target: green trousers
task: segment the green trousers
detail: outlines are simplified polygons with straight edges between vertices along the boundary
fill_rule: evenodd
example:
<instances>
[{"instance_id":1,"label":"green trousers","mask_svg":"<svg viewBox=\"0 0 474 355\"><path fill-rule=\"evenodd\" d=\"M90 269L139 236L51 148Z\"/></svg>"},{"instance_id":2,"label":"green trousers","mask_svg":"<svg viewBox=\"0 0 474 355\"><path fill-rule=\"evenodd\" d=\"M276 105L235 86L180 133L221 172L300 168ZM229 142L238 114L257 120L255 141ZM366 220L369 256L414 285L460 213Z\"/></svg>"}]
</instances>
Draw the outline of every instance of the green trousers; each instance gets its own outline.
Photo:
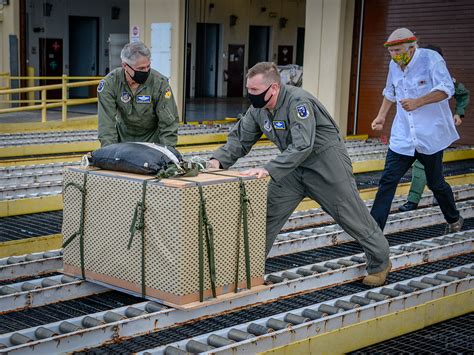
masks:
<instances>
[{"instance_id":1,"label":"green trousers","mask_svg":"<svg viewBox=\"0 0 474 355\"><path fill-rule=\"evenodd\" d=\"M303 164L279 182L271 181L268 190L266 240L266 251L268 255L275 240L282 227L301 201L306 197L312 198L351 236L359 242L367 257L367 273L374 273L384 270L387 266L389 258L389 245L380 228L370 214L368 209L360 197L352 171L352 164L343 142L339 143L327 148L321 152L313 153Z\"/></svg>"},{"instance_id":2,"label":"green trousers","mask_svg":"<svg viewBox=\"0 0 474 355\"><path fill-rule=\"evenodd\" d=\"M412 177L410 189L408 196L408 201L418 204L421 199L424 190L427 183L427 181L424 167L417 159L412 167Z\"/></svg>"}]
</instances>

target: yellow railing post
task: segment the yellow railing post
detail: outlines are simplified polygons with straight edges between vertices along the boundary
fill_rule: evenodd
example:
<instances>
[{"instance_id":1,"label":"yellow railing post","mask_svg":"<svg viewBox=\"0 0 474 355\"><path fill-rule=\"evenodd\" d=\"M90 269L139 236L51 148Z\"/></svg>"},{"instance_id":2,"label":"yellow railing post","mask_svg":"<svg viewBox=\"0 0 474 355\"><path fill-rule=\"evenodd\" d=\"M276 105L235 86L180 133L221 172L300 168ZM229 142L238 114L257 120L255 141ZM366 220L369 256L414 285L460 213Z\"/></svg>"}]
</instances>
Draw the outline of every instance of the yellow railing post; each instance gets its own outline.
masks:
<instances>
[{"instance_id":1,"label":"yellow railing post","mask_svg":"<svg viewBox=\"0 0 474 355\"><path fill-rule=\"evenodd\" d=\"M66 75L64 73L62 76L62 121L65 122L67 121L67 111L68 107L67 103L68 97L68 89L67 84L68 80Z\"/></svg>"},{"instance_id":2,"label":"yellow railing post","mask_svg":"<svg viewBox=\"0 0 474 355\"><path fill-rule=\"evenodd\" d=\"M45 123L47 120L46 113L47 115L47 105L46 107L47 101L47 91L46 89L42 89L41 92L41 122Z\"/></svg>"}]
</instances>

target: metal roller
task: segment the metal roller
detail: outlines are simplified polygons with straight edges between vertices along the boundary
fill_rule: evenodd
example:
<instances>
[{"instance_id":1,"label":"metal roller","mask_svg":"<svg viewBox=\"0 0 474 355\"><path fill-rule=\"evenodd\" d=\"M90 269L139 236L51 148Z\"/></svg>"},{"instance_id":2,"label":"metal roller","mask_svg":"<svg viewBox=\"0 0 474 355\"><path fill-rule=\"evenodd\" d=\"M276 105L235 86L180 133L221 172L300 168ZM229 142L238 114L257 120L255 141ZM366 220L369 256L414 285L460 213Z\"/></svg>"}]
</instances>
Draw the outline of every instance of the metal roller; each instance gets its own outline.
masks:
<instances>
[{"instance_id":1,"label":"metal roller","mask_svg":"<svg viewBox=\"0 0 474 355\"><path fill-rule=\"evenodd\" d=\"M0 289L0 295L7 295L17 293L20 291L12 287L8 286L2 286Z\"/></svg>"},{"instance_id":2,"label":"metal roller","mask_svg":"<svg viewBox=\"0 0 474 355\"><path fill-rule=\"evenodd\" d=\"M35 331L35 337L38 339L44 339L52 337L58 334L48 328L42 327L38 327Z\"/></svg>"},{"instance_id":3,"label":"metal roller","mask_svg":"<svg viewBox=\"0 0 474 355\"><path fill-rule=\"evenodd\" d=\"M356 303L357 304L361 306L365 306L370 304L371 303L372 303L371 299L355 295L350 298L350 302Z\"/></svg>"},{"instance_id":4,"label":"metal roller","mask_svg":"<svg viewBox=\"0 0 474 355\"><path fill-rule=\"evenodd\" d=\"M81 323L85 328L89 328L97 326L104 324L104 322L95 318L88 316L87 316L82 319Z\"/></svg>"},{"instance_id":5,"label":"metal roller","mask_svg":"<svg viewBox=\"0 0 474 355\"><path fill-rule=\"evenodd\" d=\"M219 347L223 347L235 343L235 341L231 340L221 336L213 334L211 334L207 339L207 341L209 345L217 348Z\"/></svg>"},{"instance_id":6,"label":"metal roller","mask_svg":"<svg viewBox=\"0 0 474 355\"><path fill-rule=\"evenodd\" d=\"M82 329L81 327L72 323L65 321L64 321L59 324L59 331L64 334L74 332L79 330Z\"/></svg>"},{"instance_id":7,"label":"metal roller","mask_svg":"<svg viewBox=\"0 0 474 355\"><path fill-rule=\"evenodd\" d=\"M342 265L339 264L335 262L326 262L324 265L324 266L329 268L335 270L342 268Z\"/></svg>"},{"instance_id":8,"label":"metal roller","mask_svg":"<svg viewBox=\"0 0 474 355\"><path fill-rule=\"evenodd\" d=\"M452 282L457 280L457 278L455 277L441 274L437 274L435 277L435 279L440 280L446 282Z\"/></svg>"},{"instance_id":9,"label":"metal roller","mask_svg":"<svg viewBox=\"0 0 474 355\"><path fill-rule=\"evenodd\" d=\"M266 281L273 283L279 283L289 280L277 275L275 275L271 274L266 277Z\"/></svg>"},{"instance_id":10,"label":"metal roller","mask_svg":"<svg viewBox=\"0 0 474 355\"><path fill-rule=\"evenodd\" d=\"M323 304L321 305L320 305L318 309L319 311L327 314L330 315L336 314L343 311L343 310L337 307L329 305Z\"/></svg>"},{"instance_id":11,"label":"metal roller","mask_svg":"<svg viewBox=\"0 0 474 355\"><path fill-rule=\"evenodd\" d=\"M397 284L394 288L396 290L405 293L411 293L415 291L415 288L410 286L401 284Z\"/></svg>"},{"instance_id":12,"label":"metal roller","mask_svg":"<svg viewBox=\"0 0 474 355\"><path fill-rule=\"evenodd\" d=\"M255 323L251 323L247 328L247 330L248 332L257 336L267 334L273 331L273 329L272 328L268 328L262 325L257 324Z\"/></svg>"},{"instance_id":13,"label":"metal roller","mask_svg":"<svg viewBox=\"0 0 474 355\"><path fill-rule=\"evenodd\" d=\"M285 270L282 274L283 277L288 280L292 280L297 279L302 277L303 276L297 273L286 271Z\"/></svg>"},{"instance_id":14,"label":"metal roller","mask_svg":"<svg viewBox=\"0 0 474 355\"><path fill-rule=\"evenodd\" d=\"M335 302L335 306L341 308L345 310L349 310L354 309L360 307L360 305L355 303L342 300L338 300Z\"/></svg>"},{"instance_id":15,"label":"metal roller","mask_svg":"<svg viewBox=\"0 0 474 355\"><path fill-rule=\"evenodd\" d=\"M157 312L167 308L167 307L158 303L154 302L148 302L145 306L145 308L146 312L151 313Z\"/></svg>"},{"instance_id":16,"label":"metal roller","mask_svg":"<svg viewBox=\"0 0 474 355\"><path fill-rule=\"evenodd\" d=\"M30 291L41 288L41 286L37 284L34 284L30 282L25 282L21 284L21 290L24 291Z\"/></svg>"},{"instance_id":17,"label":"metal roller","mask_svg":"<svg viewBox=\"0 0 474 355\"><path fill-rule=\"evenodd\" d=\"M380 292L381 294L386 295L390 297L397 297L401 295L402 293L403 292L392 289L386 288L385 287L380 290Z\"/></svg>"},{"instance_id":18,"label":"metal roller","mask_svg":"<svg viewBox=\"0 0 474 355\"><path fill-rule=\"evenodd\" d=\"M305 323L310 321L310 319L306 317L290 313L289 313L285 315L284 320L285 322L293 324L300 324Z\"/></svg>"},{"instance_id":19,"label":"metal roller","mask_svg":"<svg viewBox=\"0 0 474 355\"><path fill-rule=\"evenodd\" d=\"M43 258L43 255L41 254L29 254L25 256L25 261L32 261L39 260Z\"/></svg>"},{"instance_id":20,"label":"metal roller","mask_svg":"<svg viewBox=\"0 0 474 355\"><path fill-rule=\"evenodd\" d=\"M304 309L302 313L303 316L308 318L312 320L315 320L324 317L328 315L326 312L323 312L311 309Z\"/></svg>"},{"instance_id":21,"label":"metal roller","mask_svg":"<svg viewBox=\"0 0 474 355\"><path fill-rule=\"evenodd\" d=\"M110 323L120 321L125 319L128 317L124 317L126 316L110 311L107 311L103 316L103 318L106 323Z\"/></svg>"},{"instance_id":22,"label":"metal roller","mask_svg":"<svg viewBox=\"0 0 474 355\"><path fill-rule=\"evenodd\" d=\"M148 313L143 310L138 309L134 307L128 307L127 309L126 307L125 313L124 311L126 317L131 318L139 316Z\"/></svg>"},{"instance_id":23,"label":"metal roller","mask_svg":"<svg viewBox=\"0 0 474 355\"><path fill-rule=\"evenodd\" d=\"M376 301L376 302L383 301L390 298L390 296L375 292L371 291L370 291L364 296L367 298Z\"/></svg>"},{"instance_id":24,"label":"metal roller","mask_svg":"<svg viewBox=\"0 0 474 355\"><path fill-rule=\"evenodd\" d=\"M291 326L291 324L287 322L273 318L267 319L266 326L275 330L279 330L287 328Z\"/></svg>"},{"instance_id":25,"label":"metal roller","mask_svg":"<svg viewBox=\"0 0 474 355\"><path fill-rule=\"evenodd\" d=\"M32 339L22 334L18 333L15 333L10 336L10 340L11 344L15 345L19 345L27 343L31 341L32 341Z\"/></svg>"},{"instance_id":26,"label":"metal roller","mask_svg":"<svg viewBox=\"0 0 474 355\"><path fill-rule=\"evenodd\" d=\"M228 332L227 337L230 339L236 341L243 341L249 339L251 339L255 337L255 335L236 329L232 329Z\"/></svg>"},{"instance_id":27,"label":"metal roller","mask_svg":"<svg viewBox=\"0 0 474 355\"><path fill-rule=\"evenodd\" d=\"M440 280L435 279L430 277L425 277L421 279L421 282L432 285L436 286L441 284L444 283Z\"/></svg>"},{"instance_id":28,"label":"metal roller","mask_svg":"<svg viewBox=\"0 0 474 355\"><path fill-rule=\"evenodd\" d=\"M55 286L61 284L61 282L60 281L48 278L46 278L42 280L41 285L44 287L50 287Z\"/></svg>"},{"instance_id":29,"label":"metal roller","mask_svg":"<svg viewBox=\"0 0 474 355\"><path fill-rule=\"evenodd\" d=\"M319 265L313 265L311 268L311 270L315 271L319 273L323 273L329 271L330 269L330 268Z\"/></svg>"},{"instance_id":30,"label":"metal roller","mask_svg":"<svg viewBox=\"0 0 474 355\"><path fill-rule=\"evenodd\" d=\"M192 353L200 353L210 351L215 348L206 344L201 343L194 340L190 340L186 345L187 352L188 351Z\"/></svg>"},{"instance_id":31,"label":"metal roller","mask_svg":"<svg viewBox=\"0 0 474 355\"><path fill-rule=\"evenodd\" d=\"M305 276L310 276L314 274L315 274L315 272L308 269L303 268L299 268L297 271L297 273L301 275L307 277Z\"/></svg>"}]
</instances>

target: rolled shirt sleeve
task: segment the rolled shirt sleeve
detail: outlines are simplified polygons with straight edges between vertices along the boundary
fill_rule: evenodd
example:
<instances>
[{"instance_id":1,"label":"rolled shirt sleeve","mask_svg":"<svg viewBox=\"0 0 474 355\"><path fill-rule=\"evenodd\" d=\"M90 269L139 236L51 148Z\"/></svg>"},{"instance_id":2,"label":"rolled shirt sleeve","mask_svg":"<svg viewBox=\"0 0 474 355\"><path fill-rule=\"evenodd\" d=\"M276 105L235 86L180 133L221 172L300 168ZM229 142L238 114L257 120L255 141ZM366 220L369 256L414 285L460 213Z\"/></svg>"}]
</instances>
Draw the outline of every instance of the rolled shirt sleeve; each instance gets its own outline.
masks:
<instances>
[{"instance_id":1,"label":"rolled shirt sleeve","mask_svg":"<svg viewBox=\"0 0 474 355\"><path fill-rule=\"evenodd\" d=\"M431 75L433 86L431 92L437 91L441 91L447 94L446 100L450 99L454 94L454 86L452 78L443 59L433 65Z\"/></svg>"},{"instance_id":2,"label":"rolled shirt sleeve","mask_svg":"<svg viewBox=\"0 0 474 355\"><path fill-rule=\"evenodd\" d=\"M116 127L116 116L117 112L116 95L109 80L103 79L99 84L97 89L98 95L98 138L102 147L112 144L118 143L118 133Z\"/></svg>"},{"instance_id":3,"label":"rolled shirt sleeve","mask_svg":"<svg viewBox=\"0 0 474 355\"><path fill-rule=\"evenodd\" d=\"M303 162L305 161L312 152L314 143L316 126L316 120L311 102L303 101L291 103L290 110L290 115L289 120L290 132L292 139L292 143L272 160L265 165L265 169L269 172L270 176L276 181L278 181L290 173Z\"/></svg>"},{"instance_id":4,"label":"rolled shirt sleeve","mask_svg":"<svg viewBox=\"0 0 474 355\"><path fill-rule=\"evenodd\" d=\"M212 158L218 160L223 168L227 169L233 165L239 158L248 154L254 144L259 140L262 135L262 132L252 112L252 108L249 108L244 117L238 121L228 134L227 143L213 153Z\"/></svg>"},{"instance_id":5,"label":"rolled shirt sleeve","mask_svg":"<svg viewBox=\"0 0 474 355\"><path fill-rule=\"evenodd\" d=\"M387 78L386 85L382 93L383 96L388 100L392 102L396 102L396 96L395 87L393 83L391 71L390 69L388 76L387 74Z\"/></svg>"}]
</instances>

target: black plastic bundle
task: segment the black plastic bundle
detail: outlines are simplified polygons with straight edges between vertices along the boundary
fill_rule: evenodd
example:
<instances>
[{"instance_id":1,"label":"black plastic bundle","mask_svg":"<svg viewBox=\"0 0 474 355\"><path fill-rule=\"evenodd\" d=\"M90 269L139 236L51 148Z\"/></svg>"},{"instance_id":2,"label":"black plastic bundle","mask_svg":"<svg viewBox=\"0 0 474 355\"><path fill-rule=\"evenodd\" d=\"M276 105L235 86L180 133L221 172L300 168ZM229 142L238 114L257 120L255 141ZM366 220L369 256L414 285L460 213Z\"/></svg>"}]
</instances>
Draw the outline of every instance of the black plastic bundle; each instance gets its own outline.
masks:
<instances>
[{"instance_id":1,"label":"black plastic bundle","mask_svg":"<svg viewBox=\"0 0 474 355\"><path fill-rule=\"evenodd\" d=\"M131 143L119 143L110 145L99 149L92 152L92 158L90 158L90 164L103 169L141 174L156 174L161 171L165 170L169 167L176 164L181 164L183 160L181 154L173 147L150 143L145 143L133 142Z\"/></svg>"}]
</instances>

